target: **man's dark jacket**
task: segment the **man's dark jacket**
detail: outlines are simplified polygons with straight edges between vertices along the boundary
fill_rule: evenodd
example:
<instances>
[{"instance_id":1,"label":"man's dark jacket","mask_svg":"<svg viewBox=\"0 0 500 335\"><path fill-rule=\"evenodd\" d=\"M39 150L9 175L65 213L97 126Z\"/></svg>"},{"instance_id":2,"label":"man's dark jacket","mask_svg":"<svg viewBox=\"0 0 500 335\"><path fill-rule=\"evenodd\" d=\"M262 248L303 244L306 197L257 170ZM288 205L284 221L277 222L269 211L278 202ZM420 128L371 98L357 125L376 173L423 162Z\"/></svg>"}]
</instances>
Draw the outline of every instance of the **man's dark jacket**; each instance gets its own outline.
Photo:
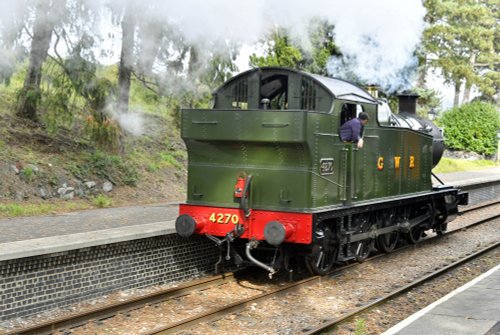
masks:
<instances>
[{"instance_id":1,"label":"man's dark jacket","mask_svg":"<svg viewBox=\"0 0 500 335\"><path fill-rule=\"evenodd\" d=\"M341 126L340 131L340 137L342 141L347 142L354 142L354 143L358 142L362 135L363 129L364 127L359 118L355 118L346 122Z\"/></svg>"}]
</instances>

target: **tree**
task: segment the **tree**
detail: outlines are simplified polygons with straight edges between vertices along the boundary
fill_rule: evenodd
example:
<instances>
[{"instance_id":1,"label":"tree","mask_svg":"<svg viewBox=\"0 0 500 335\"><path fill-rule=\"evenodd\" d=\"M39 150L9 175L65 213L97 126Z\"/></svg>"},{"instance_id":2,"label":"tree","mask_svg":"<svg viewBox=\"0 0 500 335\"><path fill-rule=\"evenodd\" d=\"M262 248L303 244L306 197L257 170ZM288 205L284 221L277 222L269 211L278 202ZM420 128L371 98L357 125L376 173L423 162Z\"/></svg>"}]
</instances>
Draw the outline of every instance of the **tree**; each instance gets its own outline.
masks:
<instances>
[{"instance_id":1,"label":"tree","mask_svg":"<svg viewBox=\"0 0 500 335\"><path fill-rule=\"evenodd\" d=\"M33 27L28 69L23 86L19 93L18 98L17 115L23 118L36 122L38 121L37 108L41 99L40 85L42 77L42 67L43 63L47 57L53 31L58 15L58 11L64 4L65 0L59 0L45 1L41 0L36 2L35 11L35 17Z\"/></svg>"},{"instance_id":2,"label":"tree","mask_svg":"<svg viewBox=\"0 0 500 335\"><path fill-rule=\"evenodd\" d=\"M499 86L498 66L499 62L498 23L500 19L500 9L497 0L426 0L424 3L428 11L426 19L430 26L424 31L423 43L426 50L429 54L427 60L433 68L440 69L446 82L453 85L455 90L454 107L459 104L462 84L465 88L462 103L469 101L472 87L477 86L484 94L492 95L491 88Z\"/></svg>"},{"instance_id":3,"label":"tree","mask_svg":"<svg viewBox=\"0 0 500 335\"><path fill-rule=\"evenodd\" d=\"M334 26L325 20L319 19L311 19L308 28L308 35L309 39L307 45L300 45L291 38L286 30L282 28L276 28L261 42L264 49L264 56L258 56L254 54L250 56L250 65L254 67L269 66L280 66L304 70L313 73L327 75L327 64L332 56L340 56L341 54L334 41Z\"/></svg>"},{"instance_id":4,"label":"tree","mask_svg":"<svg viewBox=\"0 0 500 335\"><path fill-rule=\"evenodd\" d=\"M275 66L279 66L298 69L302 68L302 64L303 56L301 50L297 47L291 44L285 30L277 28L262 42L263 47L265 48L263 56L258 56L255 54L250 55L250 64L252 67Z\"/></svg>"},{"instance_id":5,"label":"tree","mask_svg":"<svg viewBox=\"0 0 500 335\"><path fill-rule=\"evenodd\" d=\"M417 103L417 114L422 117L428 118L428 113L432 110L437 113L442 103L442 98L439 92L435 90L421 87L416 87L413 91L420 96L419 97Z\"/></svg>"},{"instance_id":6,"label":"tree","mask_svg":"<svg viewBox=\"0 0 500 335\"><path fill-rule=\"evenodd\" d=\"M341 54L335 43L334 26L325 20L317 19L312 19L309 26L309 33L311 48L306 54L305 61L306 61L305 68L306 71L323 75L327 75L327 64L332 56L340 56Z\"/></svg>"},{"instance_id":7,"label":"tree","mask_svg":"<svg viewBox=\"0 0 500 335\"><path fill-rule=\"evenodd\" d=\"M118 105L120 112L127 112L128 110L131 80L133 70L134 60L133 62L134 51L135 35L136 23L134 15L135 9L132 3L129 2L125 8L123 17L121 22L122 34L122 43L118 75L118 84L119 90Z\"/></svg>"}]
</instances>

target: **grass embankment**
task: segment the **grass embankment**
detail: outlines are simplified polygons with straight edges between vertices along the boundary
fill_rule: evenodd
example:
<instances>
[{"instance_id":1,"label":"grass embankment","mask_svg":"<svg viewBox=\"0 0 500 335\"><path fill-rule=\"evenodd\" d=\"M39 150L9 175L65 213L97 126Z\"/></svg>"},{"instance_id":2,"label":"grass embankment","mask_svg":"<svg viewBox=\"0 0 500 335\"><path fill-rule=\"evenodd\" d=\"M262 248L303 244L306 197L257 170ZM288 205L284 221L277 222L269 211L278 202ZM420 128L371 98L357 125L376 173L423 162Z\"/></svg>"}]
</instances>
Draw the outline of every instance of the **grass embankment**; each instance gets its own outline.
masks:
<instances>
[{"instance_id":1,"label":"grass embankment","mask_svg":"<svg viewBox=\"0 0 500 335\"><path fill-rule=\"evenodd\" d=\"M158 98L136 81L132 83L129 113L116 118L120 123L123 131L118 139L120 143L111 149L94 141L88 126L89 112L82 98L74 95L65 119L53 114L49 102L54 93L46 84L42 85L43 95L39 110L40 123L36 124L15 117L16 92L22 86L25 70L21 70L12 77L9 85L0 83L0 168L0 218L54 214L85 209L176 201L184 197L186 173L185 164L187 157L178 126L176 110L163 98ZM75 198L70 200L60 199L57 191L65 185L75 189ZM111 80L116 77L116 69L109 67L101 75ZM102 186L107 180L114 185L112 192L103 191ZM89 181L97 183L92 190L78 186ZM42 201L42 190L49 197ZM83 189L85 194L77 193Z\"/></svg>"},{"instance_id":2,"label":"grass embankment","mask_svg":"<svg viewBox=\"0 0 500 335\"><path fill-rule=\"evenodd\" d=\"M492 161L488 160L467 160L447 158L442 158L438 165L433 170L434 173L444 173L457 172L478 170L500 166L500 165Z\"/></svg>"}]
</instances>

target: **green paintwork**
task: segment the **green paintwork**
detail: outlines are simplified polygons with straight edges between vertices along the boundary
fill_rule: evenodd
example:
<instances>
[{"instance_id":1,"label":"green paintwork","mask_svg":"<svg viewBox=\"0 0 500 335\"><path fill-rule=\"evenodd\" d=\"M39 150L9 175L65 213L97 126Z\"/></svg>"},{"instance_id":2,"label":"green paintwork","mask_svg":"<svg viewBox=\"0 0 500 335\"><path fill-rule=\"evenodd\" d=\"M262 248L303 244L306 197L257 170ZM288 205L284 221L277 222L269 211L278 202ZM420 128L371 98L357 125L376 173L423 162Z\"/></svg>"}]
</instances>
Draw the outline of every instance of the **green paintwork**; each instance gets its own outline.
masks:
<instances>
[{"instance_id":1,"label":"green paintwork","mask_svg":"<svg viewBox=\"0 0 500 335\"><path fill-rule=\"evenodd\" d=\"M182 111L182 135L188 150L188 187L187 202L193 204L230 207L239 207L239 199L233 197L234 186L238 175L242 172L253 176L250 195L251 208L286 211L316 212L331 208L398 196L411 193L426 192L431 189L432 147L432 137L425 133L407 129L379 125L377 121L377 102L350 94L337 94L320 83L315 81L317 77L291 70L270 68L249 71L229 82L216 93L215 109ZM351 144L341 143L338 134L342 104L347 103L358 103L370 116L369 124L365 128L365 147L359 150ZM295 109L268 110L258 109L259 76L274 72L288 76L288 98L286 107ZM317 86L314 97L316 110L301 110L300 81L304 78L314 81ZM253 109L233 109L231 95L234 84L248 76L244 107ZM333 174L321 174L321 159L333 159ZM379 157L384 157L384 169L379 171L376 164ZM401 156L400 169L394 169L394 156ZM415 168L409 169L409 155L415 156ZM337 83L340 91L346 90L343 83Z\"/></svg>"}]
</instances>

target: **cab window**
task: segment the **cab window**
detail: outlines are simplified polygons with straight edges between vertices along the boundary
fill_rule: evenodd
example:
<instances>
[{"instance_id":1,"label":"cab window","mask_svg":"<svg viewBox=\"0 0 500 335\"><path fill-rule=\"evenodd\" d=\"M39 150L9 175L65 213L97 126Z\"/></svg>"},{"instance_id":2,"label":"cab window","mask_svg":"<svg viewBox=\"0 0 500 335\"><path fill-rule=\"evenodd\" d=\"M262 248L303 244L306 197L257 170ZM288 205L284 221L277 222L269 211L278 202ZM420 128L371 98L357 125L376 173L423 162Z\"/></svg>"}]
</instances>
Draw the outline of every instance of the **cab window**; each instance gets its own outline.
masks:
<instances>
[{"instance_id":1,"label":"cab window","mask_svg":"<svg viewBox=\"0 0 500 335\"><path fill-rule=\"evenodd\" d=\"M359 113L363 112L363 107L360 105L350 103L346 103L342 105L340 116L340 125L342 125L346 122L352 119L358 117Z\"/></svg>"},{"instance_id":2,"label":"cab window","mask_svg":"<svg viewBox=\"0 0 500 335\"><path fill-rule=\"evenodd\" d=\"M306 110L315 110L316 108L316 86L312 79L303 77L301 80L301 98L300 103L301 109Z\"/></svg>"},{"instance_id":3,"label":"cab window","mask_svg":"<svg viewBox=\"0 0 500 335\"><path fill-rule=\"evenodd\" d=\"M266 74L261 76L260 83L260 99L259 108L264 109L274 109L281 110L288 109L288 76L286 75L272 73L270 74Z\"/></svg>"},{"instance_id":4,"label":"cab window","mask_svg":"<svg viewBox=\"0 0 500 335\"><path fill-rule=\"evenodd\" d=\"M231 105L233 108L244 109L248 109L248 82L245 77L244 79L238 80L234 85L232 91L232 95L233 99L232 100Z\"/></svg>"}]
</instances>

